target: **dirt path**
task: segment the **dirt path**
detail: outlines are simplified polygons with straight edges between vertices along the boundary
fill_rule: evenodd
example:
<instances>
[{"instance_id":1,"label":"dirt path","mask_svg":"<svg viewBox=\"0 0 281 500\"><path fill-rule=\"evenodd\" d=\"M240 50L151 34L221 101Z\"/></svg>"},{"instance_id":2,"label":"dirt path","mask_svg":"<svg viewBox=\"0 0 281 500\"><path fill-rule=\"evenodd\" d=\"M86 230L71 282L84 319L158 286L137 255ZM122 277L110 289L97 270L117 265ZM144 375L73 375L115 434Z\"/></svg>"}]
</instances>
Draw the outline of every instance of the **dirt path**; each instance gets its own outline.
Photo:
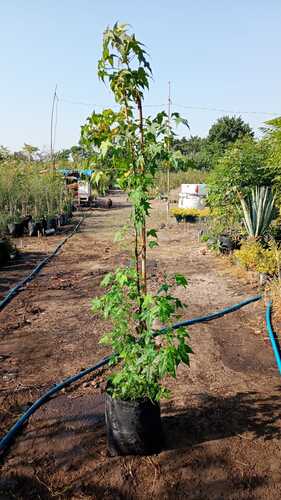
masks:
<instances>
[{"instance_id":1,"label":"dirt path","mask_svg":"<svg viewBox=\"0 0 281 500\"><path fill-rule=\"evenodd\" d=\"M2 468L2 479L0 483L0 499L46 499L54 498L85 499L175 499L279 499L281 495L280 450L280 383L269 344L264 338L263 304L257 303L216 321L190 328L191 341L194 352L190 369L181 367L176 381L168 382L174 393L171 400L162 404L163 423L166 439L166 449L157 456L145 457L108 458L106 448L102 393L104 377L88 378L64 392L37 412L11 449ZM105 326L91 314L89 305L92 297L100 292L99 284L104 273L128 261L127 247L112 243L113 234L127 219L129 211L124 197L115 197L115 209L110 211L97 210L88 214L80 233L70 240L59 255L1 314L0 347L1 373L1 434L28 405L53 383L94 363L108 351L96 342ZM257 292L251 284L234 277L226 261L211 254L197 241L198 226L172 225L159 230L160 248L149 251L150 287L156 287L164 272L181 272L189 278L189 287L182 297L189 306L184 317L205 314L240 301ZM155 201L151 224L160 227L165 220L165 205Z\"/></svg>"}]
</instances>

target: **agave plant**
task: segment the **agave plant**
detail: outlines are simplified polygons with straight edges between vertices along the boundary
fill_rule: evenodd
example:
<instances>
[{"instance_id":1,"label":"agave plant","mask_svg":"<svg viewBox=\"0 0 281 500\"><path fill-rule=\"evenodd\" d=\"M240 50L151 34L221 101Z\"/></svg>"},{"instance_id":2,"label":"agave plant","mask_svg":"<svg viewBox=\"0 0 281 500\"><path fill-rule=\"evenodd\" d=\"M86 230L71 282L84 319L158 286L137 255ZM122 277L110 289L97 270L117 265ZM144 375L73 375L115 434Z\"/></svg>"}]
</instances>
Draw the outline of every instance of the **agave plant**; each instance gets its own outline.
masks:
<instances>
[{"instance_id":1,"label":"agave plant","mask_svg":"<svg viewBox=\"0 0 281 500\"><path fill-rule=\"evenodd\" d=\"M251 190L251 194L247 200L239 193L239 196L243 211L244 216L243 220L249 236L256 238L263 235L266 231L274 218L275 214L275 209L274 205L275 199L270 189L270 188L261 186Z\"/></svg>"}]
</instances>

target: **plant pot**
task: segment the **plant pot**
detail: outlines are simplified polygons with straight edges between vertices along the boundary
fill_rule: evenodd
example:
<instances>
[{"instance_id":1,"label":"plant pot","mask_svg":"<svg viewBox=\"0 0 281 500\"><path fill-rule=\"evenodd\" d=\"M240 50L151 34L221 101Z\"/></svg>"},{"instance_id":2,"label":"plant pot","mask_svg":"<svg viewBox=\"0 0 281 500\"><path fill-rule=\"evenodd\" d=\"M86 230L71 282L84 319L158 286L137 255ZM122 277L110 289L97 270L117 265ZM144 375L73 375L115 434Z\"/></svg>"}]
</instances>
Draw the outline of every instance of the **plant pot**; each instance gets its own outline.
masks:
<instances>
[{"instance_id":1,"label":"plant pot","mask_svg":"<svg viewBox=\"0 0 281 500\"><path fill-rule=\"evenodd\" d=\"M26 215L28 216L23 217L21 223L23 227L24 232L27 233L29 232L28 226L29 228L29 224L32 220L32 216L30 215Z\"/></svg>"},{"instance_id":2,"label":"plant pot","mask_svg":"<svg viewBox=\"0 0 281 500\"><path fill-rule=\"evenodd\" d=\"M229 236L225 235L220 235L218 239L219 247L220 251L223 253L227 253L231 252L234 248L234 243L232 239Z\"/></svg>"},{"instance_id":3,"label":"plant pot","mask_svg":"<svg viewBox=\"0 0 281 500\"><path fill-rule=\"evenodd\" d=\"M42 226L41 222L37 222L29 221L28 224L28 233L30 237L34 236L38 236L38 232L42 234Z\"/></svg>"},{"instance_id":4,"label":"plant pot","mask_svg":"<svg viewBox=\"0 0 281 500\"><path fill-rule=\"evenodd\" d=\"M182 216L181 215L177 215L175 216L177 223L180 223L182 220Z\"/></svg>"},{"instance_id":5,"label":"plant pot","mask_svg":"<svg viewBox=\"0 0 281 500\"><path fill-rule=\"evenodd\" d=\"M148 455L161 452L163 444L163 435L160 414L160 405L149 400L135 401L126 401L114 399L106 392L105 401L105 413L107 433L108 450L111 456L128 455Z\"/></svg>"},{"instance_id":6,"label":"plant pot","mask_svg":"<svg viewBox=\"0 0 281 500\"><path fill-rule=\"evenodd\" d=\"M64 226L67 222L66 217L67 216L63 213L59 215L58 218L59 222L59 226Z\"/></svg>"},{"instance_id":7,"label":"plant pot","mask_svg":"<svg viewBox=\"0 0 281 500\"><path fill-rule=\"evenodd\" d=\"M69 222L69 218L68 214L64 212L63 214L64 224L65 225L67 225Z\"/></svg>"},{"instance_id":8,"label":"plant pot","mask_svg":"<svg viewBox=\"0 0 281 500\"><path fill-rule=\"evenodd\" d=\"M192 215L185 215L184 218L185 222L191 223L195 223L196 221L196 216Z\"/></svg>"},{"instance_id":9,"label":"plant pot","mask_svg":"<svg viewBox=\"0 0 281 500\"><path fill-rule=\"evenodd\" d=\"M17 237L22 236L24 232L24 227L22 223L21 222L17 223L18 222L11 222L13 223L9 223L7 227L8 227L8 233L10 236Z\"/></svg>"},{"instance_id":10,"label":"plant pot","mask_svg":"<svg viewBox=\"0 0 281 500\"><path fill-rule=\"evenodd\" d=\"M44 233L45 236L50 236L55 234L55 229L53 228L49 229L46 229Z\"/></svg>"},{"instance_id":11,"label":"plant pot","mask_svg":"<svg viewBox=\"0 0 281 500\"><path fill-rule=\"evenodd\" d=\"M0 240L0 266L5 265L9 260L10 254L10 250L8 242L4 239L5 240Z\"/></svg>"},{"instance_id":12,"label":"plant pot","mask_svg":"<svg viewBox=\"0 0 281 500\"><path fill-rule=\"evenodd\" d=\"M40 223L42 228L42 232L44 235L45 230L46 232L47 226L47 221L44 216L41 220L40 218Z\"/></svg>"},{"instance_id":13,"label":"plant pot","mask_svg":"<svg viewBox=\"0 0 281 500\"><path fill-rule=\"evenodd\" d=\"M47 219L47 228L46 228L47 230L52 229L56 229L57 227L57 218L53 217Z\"/></svg>"}]
</instances>

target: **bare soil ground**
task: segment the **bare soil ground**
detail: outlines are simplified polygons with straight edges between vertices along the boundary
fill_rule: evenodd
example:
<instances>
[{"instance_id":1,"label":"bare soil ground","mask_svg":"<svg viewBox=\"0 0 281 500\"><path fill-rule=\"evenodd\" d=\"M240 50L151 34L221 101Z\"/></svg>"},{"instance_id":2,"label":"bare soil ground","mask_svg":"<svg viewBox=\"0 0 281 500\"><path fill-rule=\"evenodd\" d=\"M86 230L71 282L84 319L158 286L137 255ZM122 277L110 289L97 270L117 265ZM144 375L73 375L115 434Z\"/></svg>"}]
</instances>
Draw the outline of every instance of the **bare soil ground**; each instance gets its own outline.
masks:
<instances>
[{"instance_id":1,"label":"bare soil ground","mask_svg":"<svg viewBox=\"0 0 281 500\"><path fill-rule=\"evenodd\" d=\"M48 237L31 237L25 236L21 238L16 238L12 239L12 243L18 248L19 252L16 259L8 263L4 266L0 268L0 301L5 295L9 289L16 285L19 281L29 274L36 265L55 249L56 246L72 231L80 219L75 215L70 223L57 229L56 234Z\"/></svg>"},{"instance_id":2,"label":"bare soil ground","mask_svg":"<svg viewBox=\"0 0 281 500\"><path fill-rule=\"evenodd\" d=\"M65 391L41 408L31 419L6 456L1 469L0 492L1 499L184 499L280 499L281 493L280 451L281 447L280 382L269 343L266 339L263 303L259 302L218 320L189 328L194 352L190 368L180 367L177 380L168 381L174 396L161 404L166 447L158 456L111 458L107 456L103 406L104 372L88 377ZM128 249L113 242L113 234L128 218L129 210L124 196L115 196L115 208L109 211L98 209L88 213L79 233L70 240L59 254L1 313L0 344L1 378L0 395L1 435L31 403L54 383L94 363L108 352L97 342L106 325L90 312L90 299L100 292L100 282L103 275L117 266L128 263ZM150 288L156 288L164 273L182 272L189 280L189 287L181 296L188 305L184 318L205 314L240 301L257 292L251 280L236 278L226 259L216 257L197 241L198 226L170 223L163 228L166 219L164 202L154 202L151 225L159 227L159 248L149 251Z\"/></svg>"}]
</instances>

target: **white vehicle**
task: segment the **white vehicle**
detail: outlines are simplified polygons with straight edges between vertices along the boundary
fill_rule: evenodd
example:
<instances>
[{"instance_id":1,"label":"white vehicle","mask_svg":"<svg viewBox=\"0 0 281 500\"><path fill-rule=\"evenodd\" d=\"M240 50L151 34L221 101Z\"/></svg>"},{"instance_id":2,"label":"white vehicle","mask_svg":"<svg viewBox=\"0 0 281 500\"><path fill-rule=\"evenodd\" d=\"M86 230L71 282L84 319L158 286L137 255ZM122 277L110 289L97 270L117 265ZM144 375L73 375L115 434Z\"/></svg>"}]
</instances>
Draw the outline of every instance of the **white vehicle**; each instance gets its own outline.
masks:
<instances>
[{"instance_id":1,"label":"white vehicle","mask_svg":"<svg viewBox=\"0 0 281 500\"><path fill-rule=\"evenodd\" d=\"M79 178L78 183L78 204L87 204L90 202L91 198L91 184L89 180L80 180Z\"/></svg>"},{"instance_id":2,"label":"white vehicle","mask_svg":"<svg viewBox=\"0 0 281 500\"><path fill-rule=\"evenodd\" d=\"M188 208L201 209L205 208L205 200L207 193L207 188L206 184L181 184L181 191L179 194L179 202L178 204L179 208Z\"/></svg>"}]
</instances>

